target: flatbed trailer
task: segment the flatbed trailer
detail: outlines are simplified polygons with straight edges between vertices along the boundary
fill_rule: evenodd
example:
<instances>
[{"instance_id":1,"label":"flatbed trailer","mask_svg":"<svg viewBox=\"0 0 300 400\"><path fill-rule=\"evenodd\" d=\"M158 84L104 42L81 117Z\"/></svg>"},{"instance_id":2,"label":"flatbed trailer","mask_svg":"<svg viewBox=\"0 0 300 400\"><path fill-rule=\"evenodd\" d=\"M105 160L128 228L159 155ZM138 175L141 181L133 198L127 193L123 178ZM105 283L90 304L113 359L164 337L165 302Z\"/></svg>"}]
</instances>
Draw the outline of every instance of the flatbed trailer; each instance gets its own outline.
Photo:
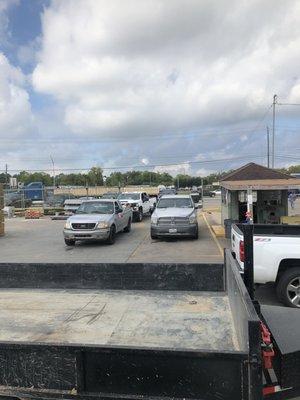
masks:
<instances>
[{"instance_id":1,"label":"flatbed trailer","mask_svg":"<svg viewBox=\"0 0 300 400\"><path fill-rule=\"evenodd\" d=\"M280 316L267 306L261 312L258 304L251 298L230 252L226 250L223 264L0 264L0 398L35 399L79 399L83 400L102 399L175 399L230 400L287 399L300 393L300 347L298 338L280 343L280 326L275 322ZM275 355L271 358L271 347L263 347L261 318L276 331L273 338ZM298 329L296 314L293 314L294 329ZM272 365L265 369L266 362L272 360Z\"/></svg>"}]
</instances>

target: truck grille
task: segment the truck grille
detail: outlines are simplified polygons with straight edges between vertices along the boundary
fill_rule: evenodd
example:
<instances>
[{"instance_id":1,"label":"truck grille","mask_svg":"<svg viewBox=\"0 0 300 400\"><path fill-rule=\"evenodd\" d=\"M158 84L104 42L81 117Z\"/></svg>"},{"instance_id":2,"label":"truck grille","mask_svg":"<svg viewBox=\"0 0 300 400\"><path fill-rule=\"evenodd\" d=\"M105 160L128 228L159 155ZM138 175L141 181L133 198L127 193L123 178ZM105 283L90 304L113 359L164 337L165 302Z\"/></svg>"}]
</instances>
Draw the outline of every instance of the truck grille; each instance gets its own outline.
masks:
<instances>
[{"instance_id":1,"label":"truck grille","mask_svg":"<svg viewBox=\"0 0 300 400\"><path fill-rule=\"evenodd\" d=\"M96 224L94 223L72 223L72 228L75 230L90 230L95 228Z\"/></svg>"},{"instance_id":2,"label":"truck grille","mask_svg":"<svg viewBox=\"0 0 300 400\"><path fill-rule=\"evenodd\" d=\"M160 217L158 221L158 225L185 225L189 224L189 219L185 217Z\"/></svg>"}]
</instances>

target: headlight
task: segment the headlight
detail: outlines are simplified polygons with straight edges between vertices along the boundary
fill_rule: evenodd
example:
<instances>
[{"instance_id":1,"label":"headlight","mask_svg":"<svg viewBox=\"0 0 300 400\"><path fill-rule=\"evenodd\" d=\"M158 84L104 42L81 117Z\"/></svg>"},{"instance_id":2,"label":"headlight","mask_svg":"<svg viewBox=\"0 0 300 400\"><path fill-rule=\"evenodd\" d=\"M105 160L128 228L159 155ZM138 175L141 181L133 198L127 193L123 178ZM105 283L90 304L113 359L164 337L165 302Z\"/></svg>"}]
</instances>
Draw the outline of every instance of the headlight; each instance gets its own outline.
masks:
<instances>
[{"instance_id":1,"label":"headlight","mask_svg":"<svg viewBox=\"0 0 300 400\"><path fill-rule=\"evenodd\" d=\"M158 218L156 216L152 216L151 221L152 224L157 225L158 222Z\"/></svg>"},{"instance_id":2,"label":"headlight","mask_svg":"<svg viewBox=\"0 0 300 400\"><path fill-rule=\"evenodd\" d=\"M100 229L104 229L109 227L109 226L108 222L99 222L96 227Z\"/></svg>"},{"instance_id":3,"label":"headlight","mask_svg":"<svg viewBox=\"0 0 300 400\"><path fill-rule=\"evenodd\" d=\"M196 215L192 214L189 218L189 223L191 224L195 224L197 221Z\"/></svg>"},{"instance_id":4,"label":"headlight","mask_svg":"<svg viewBox=\"0 0 300 400\"><path fill-rule=\"evenodd\" d=\"M71 222L70 221L66 221L64 228L67 229L72 229Z\"/></svg>"}]
</instances>

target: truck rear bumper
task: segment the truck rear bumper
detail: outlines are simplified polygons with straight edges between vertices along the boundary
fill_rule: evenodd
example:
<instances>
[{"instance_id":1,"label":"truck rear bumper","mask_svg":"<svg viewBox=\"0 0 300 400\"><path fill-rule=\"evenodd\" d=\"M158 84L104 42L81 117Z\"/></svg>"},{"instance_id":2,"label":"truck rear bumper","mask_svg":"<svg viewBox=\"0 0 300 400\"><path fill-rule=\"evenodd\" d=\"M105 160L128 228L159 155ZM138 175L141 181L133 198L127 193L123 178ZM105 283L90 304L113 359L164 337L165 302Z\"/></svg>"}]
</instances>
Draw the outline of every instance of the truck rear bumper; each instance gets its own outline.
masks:
<instances>
[{"instance_id":1,"label":"truck rear bumper","mask_svg":"<svg viewBox=\"0 0 300 400\"><path fill-rule=\"evenodd\" d=\"M182 226L172 225L168 225L160 226L155 225L151 225L151 233L156 236L188 236L188 237L197 235L196 234L198 229L198 224L193 224Z\"/></svg>"},{"instance_id":2,"label":"truck rear bumper","mask_svg":"<svg viewBox=\"0 0 300 400\"><path fill-rule=\"evenodd\" d=\"M74 240L105 240L109 237L109 233L110 233L109 229L88 230L72 230L64 229L63 233L65 239Z\"/></svg>"}]
</instances>

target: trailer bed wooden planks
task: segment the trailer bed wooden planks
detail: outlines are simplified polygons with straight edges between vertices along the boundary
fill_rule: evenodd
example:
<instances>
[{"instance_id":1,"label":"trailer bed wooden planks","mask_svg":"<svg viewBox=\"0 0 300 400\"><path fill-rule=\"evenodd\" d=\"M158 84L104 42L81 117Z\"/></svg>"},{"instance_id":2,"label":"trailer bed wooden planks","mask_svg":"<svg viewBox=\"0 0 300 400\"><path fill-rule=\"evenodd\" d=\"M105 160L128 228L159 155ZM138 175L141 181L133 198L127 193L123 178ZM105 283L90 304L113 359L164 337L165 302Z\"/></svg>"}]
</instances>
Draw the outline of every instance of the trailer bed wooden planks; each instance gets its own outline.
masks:
<instances>
[{"instance_id":1,"label":"trailer bed wooden planks","mask_svg":"<svg viewBox=\"0 0 300 400\"><path fill-rule=\"evenodd\" d=\"M67 344L118 346L124 346L148 348L169 348L189 350L201 349L223 351L238 351L239 347L234 329L228 298L224 292L191 292L116 290L74 290L36 289L0 289L0 296L1 307L0 312L1 325L0 330L0 342L16 342Z\"/></svg>"}]
</instances>

